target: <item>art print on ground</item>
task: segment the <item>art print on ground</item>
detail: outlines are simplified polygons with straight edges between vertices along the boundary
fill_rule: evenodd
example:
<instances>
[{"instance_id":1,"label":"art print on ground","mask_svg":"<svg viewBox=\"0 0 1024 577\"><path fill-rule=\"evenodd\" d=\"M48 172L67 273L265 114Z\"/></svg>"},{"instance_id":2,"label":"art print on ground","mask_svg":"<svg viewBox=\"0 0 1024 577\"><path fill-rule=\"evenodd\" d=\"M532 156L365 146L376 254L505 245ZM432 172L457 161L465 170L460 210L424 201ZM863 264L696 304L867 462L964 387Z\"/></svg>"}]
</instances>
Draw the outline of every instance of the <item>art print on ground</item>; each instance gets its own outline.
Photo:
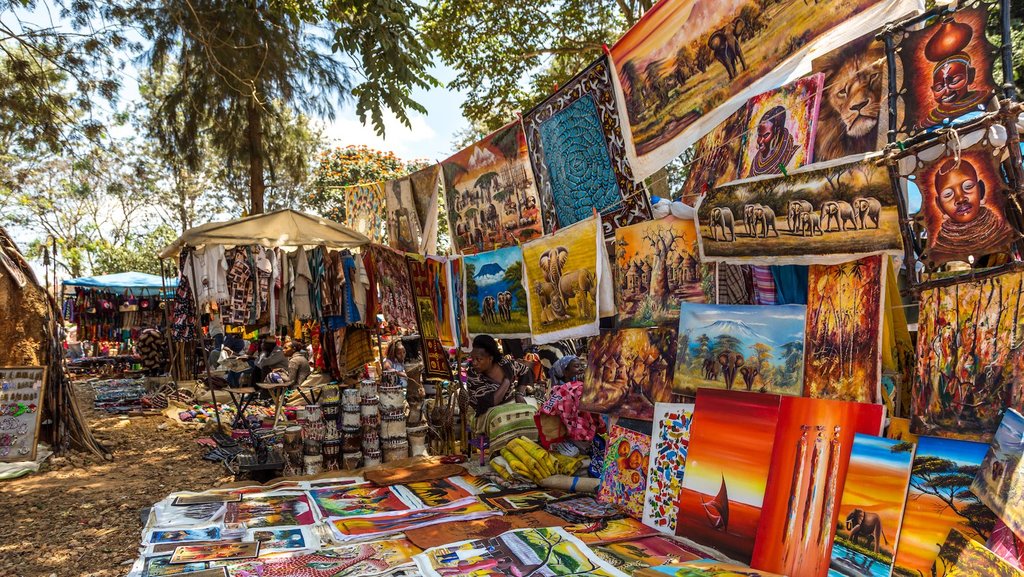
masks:
<instances>
[{"instance_id":1,"label":"art print on ground","mask_svg":"<svg viewBox=\"0 0 1024 577\"><path fill-rule=\"evenodd\" d=\"M580 411L613 414L626 418L649 420L653 418L654 403L671 401L672 397L672 381L675 361L676 341L676 328L659 327L647 329L622 329L602 332L599 336L589 341L586 373L582 395L580 399Z\"/></svg>"},{"instance_id":2,"label":"art print on ground","mask_svg":"<svg viewBox=\"0 0 1024 577\"><path fill-rule=\"evenodd\" d=\"M896 198L891 185L888 170L870 158L857 161L795 171L786 176L770 176L719 186L702 198L698 206L701 258L707 261L760 264L816 264L841 262L855 255L882 252L901 255L903 247Z\"/></svg>"},{"instance_id":3,"label":"art print on ground","mask_svg":"<svg viewBox=\"0 0 1024 577\"><path fill-rule=\"evenodd\" d=\"M523 278L522 247L512 246L464 257L466 296L465 308L470 336L485 334L507 338L525 338L531 336L528 314L528 301Z\"/></svg>"},{"instance_id":4,"label":"art print on ground","mask_svg":"<svg viewBox=\"0 0 1024 577\"><path fill-rule=\"evenodd\" d=\"M687 303L681 306L673 392L687 396L696 396L698 388L732 389L790 395L802 395L804 355L804 335L806 307L802 305L707 305Z\"/></svg>"},{"instance_id":5,"label":"art print on ground","mask_svg":"<svg viewBox=\"0 0 1024 577\"><path fill-rule=\"evenodd\" d=\"M669 216L664 218L617 229L615 233L614 254L614 267L615 291L620 327L647 327L667 323L673 324L677 321L680 302L705 302L696 235L696 227L692 221Z\"/></svg>"}]
</instances>

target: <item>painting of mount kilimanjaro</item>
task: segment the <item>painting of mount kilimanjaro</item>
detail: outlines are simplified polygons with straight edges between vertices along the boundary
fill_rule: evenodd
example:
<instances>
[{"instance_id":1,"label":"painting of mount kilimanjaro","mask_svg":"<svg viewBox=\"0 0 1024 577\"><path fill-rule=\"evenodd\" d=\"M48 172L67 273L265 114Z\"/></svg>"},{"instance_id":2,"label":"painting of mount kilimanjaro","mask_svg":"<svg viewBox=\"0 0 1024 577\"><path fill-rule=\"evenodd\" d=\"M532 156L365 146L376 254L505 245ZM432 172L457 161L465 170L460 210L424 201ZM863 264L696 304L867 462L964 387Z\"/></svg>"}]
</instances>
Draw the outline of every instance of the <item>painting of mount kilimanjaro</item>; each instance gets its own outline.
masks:
<instances>
[{"instance_id":1,"label":"painting of mount kilimanjaro","mask_svg":"<svg viewBox=\"0 0 1024 577\"><path fill-rule=\"evenodd\" d=\"M505 248L464 257L465 291L465 309L470 335L485 334L506 338L523 338L531 336L527 310L527 298L523 283L522 249L517 245Z\"/></svg>"},{"instance_id":2,"label":"painting of mount kilimanjaro","mask_svg":"<svg viewBox=\"0 0 1024 577\"><path fill-rule=\"evenodd\" d=\"M756 305L714 305L681 303L680 310L674 393L694 396L698 388L732 389L790 395L801 395L803 384L805 305L764 306Z\"/></svg>"}]
</instances>

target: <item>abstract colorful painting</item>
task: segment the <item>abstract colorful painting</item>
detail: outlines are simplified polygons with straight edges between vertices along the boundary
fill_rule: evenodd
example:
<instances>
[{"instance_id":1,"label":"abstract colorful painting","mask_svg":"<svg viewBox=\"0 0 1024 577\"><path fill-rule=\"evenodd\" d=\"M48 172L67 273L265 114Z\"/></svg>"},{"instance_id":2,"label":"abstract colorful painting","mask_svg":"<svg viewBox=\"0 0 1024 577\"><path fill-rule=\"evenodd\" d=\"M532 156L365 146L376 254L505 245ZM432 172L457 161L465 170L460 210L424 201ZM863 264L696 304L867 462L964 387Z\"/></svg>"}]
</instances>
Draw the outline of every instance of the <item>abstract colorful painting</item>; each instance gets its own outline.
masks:
<instances>
[{"instance_id":1,"label":"abstract colorful painting","mask_svg":"<svg viewBox=\"0 0 1024 577\"><path fill-rule=\"evenodd\" d=\"M650 216L646 194L641 183L635 181L622 134L609 61L604 55L523 117L523 124L545 216L546 229L552 231L587 218L595 211L601 213L605 224L613 228L644 220Z\"/></svg>"},{"instance_id":2,"label":"abstract colorful painting","mask_svg":"<svg viewBox=\"0 0 1024 577\"><path fill-rule=\"evenodd\" d=\"M393 487L378 487L367 485L352 487L330 487L311 490L309 494L319 511L321 517L342 517L359 516L392 511L403 511L413 508L409 503L409 499L402 499Z\"/></svg>"},{"instance_id":3,"label":"abstract colorful painting","mask_svg":"<svg viewBox=\"0 0 1024 577\"><path fill-rule=\"evenodd\" d=\"M748 102L748 122L745 133L745 144L742 157L741 178L785 173L812 162L817 121L823 84L823 75L819 73L806 77L753 97Z\"/></svg>"},{"instance_id":4,"label":"abstract colorful painting","mask_svg":"<svg viewBox=\"0 0 1024 577\"><path fill-rule=\"evenodd\" d=\"M373 260L380 297L381 312L388 323L400 327L415 329L417 325L416 303L410 282L405 254L383 246L371 245L368 250Z\"/></svg>"},{"instance_id":5,"label":"abstract colorful painting","mask_svg":"<svg viewBox=\"0 0 1024 577\"><path fill-rule=\"evenodd\" d=\"M927 267L934 268L953 261L968 263L990 254L1009 253L1011 244L1021 237L1011 224L1012 204L1008 199L1012 187L1005 177L1002 163L1009 160L1009 147L1004 143L997 146L990 140L988 126L961 135L946 134L938 138L938 144L906 152L896 163L905 191L913 185L920 195L920 209L914 216L920 223L923 239L915 239L915 244L925 245L920 257Z\"/></svg>"},{"instance_id":6,"label":"abstract colorful painting","mask_svg":"<svg viewBox=\"0 0 1024 577\"><path fill-rule=\"evenodd\" d=\"M590 339L587 351L588 355L582 395L580 399L580 410L595 413L613 413L621 417L645 420L653 419L654 403L672 401L672 380L675 362L676 340L676 328L658 327L648 329L634 328L602 331L599 337Z\"/></svg>"},{"instance_id":7,"label":"abstract colorful painting","mask_svg":"<svg viewBox=\"0 0 1024 577\"><path fill-rule=\"evenodd\" d=\"M634 169L642 179L667 164L734 109L734 103L759 92L765 86L780 86L800 61L792 56L804 53L829 31L829 41L840 42L857 37L872 22L886 22L915 8L912 2L881 2L873 0L839 3L787 3L774 5L745 2L721 2L717 0L688 0L656 4L610 50L617 72L620 103L627 114L635 155ZM779 67L785 61L792 65Z\"/></svg>"},{"instance_id":8,"label":"abstract colorful painting","mask_svg":"<svg viewBox=\"0 0 1024 577\"><path fill-rule=\"evenodd\" d=\"M606 261L601 244L603 240L599 232L599 222L595 217L560 230L553 234L523 245L523 261L525 265L530 319L533 344L544 344L569 338L581 338L598 334L598 294Z\"/></svg>"},{"instance_id":9,"label":"abstract colorful painting","mask_svg":"<svg viewBox=\"0 0 1024 577\"><path fill-rule=\"evenodd\" d=\"M403 569L414 569L412 557L422 551L406 539L392 539L356 544L336 546L319 550L314 553L290 557L275 557L226 564L230 577L294 577L298 575L305 577L369 577L397 575L396 571Z\"/></svg>"},{"instance_id":10,"label":"abstract colorful painting","mask_svg":"<svg viewBox=\"0 0 1024 577\"><path fill-rule=\"evenodd\" d=\"M873 403L880 403L882 297L884 273L882 256L874 256L838 265L809 267L805 346L804 394L809 397Z\"/></svg>"},{"instance_id":11,"label":"abstract colorful painting","mask_svg":"<svg viewBox=\"0 0 1024 577\"><path fill-rule=\"evenodd\" d=\"M638 570L670 563L702 559L703 555L696 551L684 547L681 543L662 536L653 536L634 541L592 546L593 552L610 565L620 570L632 575Z\"/></svg>"},{"instance_id":12,"label":"abstract colorful painting","mask_svg":"<svg viewBox=\"0 0 1024 577\"><path fill-rule=\"evenodd\" d=\"M997 428L1004 408L1021 410L1024 397L1024 380L1020 376L1021 347L1024 331L1021 321L1024 316L1024 272L1012 272L924 290L920 293L917 367L912 396L913 433L983 441L989 441Z\"/></svg>"},{"instance_id":13,"label":"abstract colorful painting","mask_svg":"<svg viewBox=\"0 0 1024 577\"><path fill-rule=\"evenodd\" d=\"M667 323L673 324L677 321L680 301L705 302L694 221L668 217L620 228L615 231L613 270L619 327L649 327Z\"/></svg>"},{"instance_id":14,"label":"abstract colorful painting","mask_svg":"<svg viewBox=\"0 0 1024 577\"><path fill-rule=\"evenodd\" d=\"M561 528L514 529L493 539L464 541L429 549L414 557L418 569L425 577L439 577L453 575L471 575L475 577L504 577L517 574L555 577L559 576L580 575L599 577L627 577L627 574L615 569L593 554L583 543Z\"/></svg>"},{"instance_id":15,"label":"abstract colorful painting","mask_svg":"<svg viewBox=\"0 0 1024 577\"><path fill-rule=\"evenodd\" d=\"M585 523L569 525L564 528L589 546L603 544L627 541L634 541L646 537L658 535L656 530L631 517L626 517L621 519L607 520L596 520Z\"/></svg>"},{"instance_id":16,"label":"abstract colorful painting","mask_svg":"<svg viewBox=\"0 0 1024 577\"><path fill-rule=\"evenodd\" d=\"M813 164L790 172L785 176L766 176L719 186L709 191L697 205L701 256L704 261L763 264L770 258L772 264L833 264L856 258L850 256L882 252L901 255L903 248L896 200L887 167L877 165L873 159L862 159L822 169Z\"/></svg>"},{"instance_id":17,"label":"abstract colorful painting","mask_svg":"<svg viewBox=\"0 0 1024 577\"><path fill-rule=\"evenodd\" d=\"M940 550L930 574L936 577L1021 577L1024 573L979 543L968 537L956 529L952 529Z\"/></svg>"},{"instance_id":18,"label":"abstract colorful painting","mask_svg":"<svg viewBox=\"0 0 1024 577\"><path fill-rule=\"evenodd\" d=\"M386 239L387 228L386 223L387 205L383 183L377 182L353 186L345 188L343 194L345 201L345 225L368 237L373 243L383 243Z\"/></svg>"},{"instance_id":19,"label":"abstract colorful painting","mask_svg":"<svg viewBox=\"0 0 1024 577\"><path fill-rule=\"evenodd\" d=\"M439 507L398 512L394 514L377 515L370 517L354 517L331 520L330 525L333 536L340 541L377 537L399 533L405 530L438 524L485 518L502 514L491 509L477 499L468 499Z\"/></svg>"},{"instance_id":20,"label":"abstract colorful painting","mask_svg":"<svg viewBox=\"0 0 1024 577\"><path fill-rule=\"evenodd\" d=\"M969 487L988 449L987 444L931 437L920 437L914 461L904 516L897 549L893 575L901 577L911 577L929 574L950 529L959 529L969 538L983 543L988 539L996 521L995 515L970 492Z\"/></svg>"},{"instance_id":21,"label":"abstract colorful painting","mask_svg":"<svg viewBox=\"0 0 1024 577\"><path fill-rule=\"evenodd\" d=\"M387 225L389 245L399 251L419 253L425 250L422 244L422 230L418 214L416 213L411 180L404 178L386 182L382 185L385 191L387 211Z\"/></svg>"},{"instance_id":22,"label":"abstract colorful painting","mask_svg":"<svg viewBox=\"0 0 1024 577\"><path fill-rule=\"evenodd\" d=\"M915 134L935 125L944 124L967 113L983 109L996 91L997 85L993 76L993 66L996 61L997 49L988 40L985 33L988 14L987 4L966 8L933 20L928 27L916 31L906 32L896 49L902 69L903 89L899 91L902 102L899 118L900 131L905 135Z\"/></svg>"},{"instance_id":23,"label":"abstract colorful painting","mask_svg":"<svg viewBox=\"0 0 1024 577\"><path fill-rule=\"evenodd\" d=\"M822 95L814 144L814 162L822 162L880 150L884 144L885 129L881 127L888 124L887 106L888 86L884 43L875 39L876 32L870 32L813 60L812 72L824 74Z\"/></svg>"},{"instance_id":24,"label":"abstract colorful painting","mask_svg":"<svg viewBox=\"0 0 1024 577\"><path fill-rule=\"evenodd\" d=\"M855 434L881 435L885 411L881 405L783 396L760 521L751 564L757 568L795 577L825 577L829 571L829 557L839 512L841 493L845 483Z\"/></svg>"},{"instance_id":25,"label":"abstract colorful painting","mask_svg":"<svg viewBox=\"0 0 1024 577\"><path fill-rule=\"evenodd\" d=\"M675 535L678 510L677 506L684 476L694 404L656 403L654 408L651 454L647 476L647 487L645 493L642 519L644 523L666 534Z\"/></svg>"},{"instance_id":26,"label":"abstract colorful painting","mask_svg":"<svg viewBox=\"0 0 1024 577\"><path fill-rule=\"evenodd\" d=\"M450 229L454 246L461 254L470 254L522 243L541 236L543 232L539 202L521 125L518 121L505 126L442 162Z\"/></svg>"},{"instance_id":27,"label":"abstract colorful painting","mask_svg":"<svg viewBox=\"0 0 1024 577\"><path fill-rule=\"evenodd\" d=\"M651 437L614 424L610 429L601 483L597 495L599 501L616 505L635 519L643 516L644 498L651 445Z\"/></svg>"},{"instance_id":28,"label":"abstract colorful painting","mask_svg":"<svg viewBox=\"0 0 1024 577\"><path fill-rule=\"evenodd\" d=\"M740 565L722 562L710 559L704 559L663 566L658 566L640 570L634 573L634 577L784 577L779 575Z\"/></svg>"},{"instance_id":29,"label":"abstract colorful painting","mask_svg":"<svg viewBox=\"0 0 1024 577\"><path fill-rule=\"evenodd\" d=\"M523 255L521 246L511 246L497 250L468 255L463 258L466 290L464 307L470 335L487 334L502 338L527 338L531 335L528 314L528 301L523 279Z\"/></svg>"},{"instance_id":30,"label":"abstract colorful painting","mask_svg":"<svg viewBox=\"0 0 1024 577\"><path fill-rule=\"evenodd\" d=\"M281 526L297 526L312 525L315 520L309 497L304 493L283 492L281 493L258 493L246 495L240 503L226 503L225 523L231 525L236 524L243 525L247 528L255 528Z\"/></svg>"},{"instance_id":31,"label":"abstract colorful painting","mask_svg":"<svg viewBox=\"0 0 1024 577\"><path fill-rule=\"evenodd\" d=\"M685 475L678 505L679 511L676 533L700 544L713 548L734 559L747 563L751 560L763 506L782 398L776 395L705 389L697 395L693 418L697 425L691 429Z\"/></svg>"},{"instance_id":32,"label":"abstract colorful painting","mask_svg":"<svg viewBox=\"0 0 1024 577\"><path fill-rule=\"evenodd\" d=\"M836 534L832 543L830 573L851 577L874 577L880 574L889 575L893 564L901 526L914 455L914 444L868 435L856 434L841 500Z\"/></svg>"},{"instance_id":33,"label":"abstract colorful painting","mask_svg":"<svg viewBox=\"0 0 1024 577\"><path fill-rule=\"evenodd\" d=\"M749 114L749 107L744 105L699 140L694 146L694 157L689 174L682 190L682 201L689 205L695 205L698 197L707 191L719 185L739 178L741 158Z\"/></svg>"},{"instance_id":34,"label":"abstract colorful painting","mask_svg":"<svg viewBox=\"0 0 1024 577\"><path fill-rule=\"evenodd\" d=\"M805 312L805 305L709 305L685 303L681 306L673 392L687 396L695 396L698 388L732 389L790 395L802 395Z\"/></svg>"},{"instance_id":35,"label":"abstract colorful painting","mask_svg":"<svg viewBox=\"0 0 1024 577\"><path fill-rule=\"evenodd\" d=\"M986 545L988 549L999 556L1013 566L1019 569L1024 568L1024 540L1018 537L1000 520L998 520Z\"/></svg>"},{"instance_id":36,"label":"abstract colorful painting","mask_svg":"<svg viewBox=\"0 0 1024 577\"><path fill-rule=\"evenodd\" d=\"M1021 462L1024 457L1024 416L1012 409L1007 409L1004 414L1000 425L995 434L987 454L971 486L971 491L1003 521L1019 538L1024 539L1024 469Z\"/></svg>"}]
</instances>

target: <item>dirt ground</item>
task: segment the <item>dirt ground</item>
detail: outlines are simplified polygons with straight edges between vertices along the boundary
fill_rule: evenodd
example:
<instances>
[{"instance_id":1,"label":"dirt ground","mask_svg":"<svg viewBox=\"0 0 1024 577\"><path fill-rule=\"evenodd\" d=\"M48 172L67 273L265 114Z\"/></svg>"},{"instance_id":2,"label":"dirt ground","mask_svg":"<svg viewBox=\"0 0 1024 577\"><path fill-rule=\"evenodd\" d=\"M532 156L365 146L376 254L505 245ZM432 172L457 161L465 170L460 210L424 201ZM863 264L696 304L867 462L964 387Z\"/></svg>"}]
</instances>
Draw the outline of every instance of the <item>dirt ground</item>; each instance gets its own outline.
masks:
<instances>
[{"instance_id":1,"label":"dirt ground","mask_svg":"<svg viewBox=\"0 0 1024 577\"><path fill-rule=\"evenodd\" d=\"M197 430L181 428L162 416L129 418L93 411L91 394L79 394L79 401L100 441L113 450L113 460L77 453L49 459L37 473L10 481L0 481L0 563L0 575L7 577L118 577L126 575L137 555L141 532L140 512L175 490L200 490L233 481L223 466L200 459L205 449L196 444Z\"/></svg>"}]
</instances>

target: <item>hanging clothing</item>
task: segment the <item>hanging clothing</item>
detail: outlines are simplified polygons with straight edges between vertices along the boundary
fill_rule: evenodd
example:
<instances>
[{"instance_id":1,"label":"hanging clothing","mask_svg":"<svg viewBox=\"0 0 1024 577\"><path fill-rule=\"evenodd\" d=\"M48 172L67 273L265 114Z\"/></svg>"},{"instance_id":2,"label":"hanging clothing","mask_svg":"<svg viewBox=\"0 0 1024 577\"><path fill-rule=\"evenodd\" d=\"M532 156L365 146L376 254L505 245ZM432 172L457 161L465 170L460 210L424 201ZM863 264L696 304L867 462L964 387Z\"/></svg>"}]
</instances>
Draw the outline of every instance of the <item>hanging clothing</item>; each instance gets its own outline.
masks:
<instances>
[{"instance_id":1,"label":"hanging clothing","mask_svg":"<svg viewBox=\"0 0 1024 577\"><path fill-rule=\"evenodd\" d=\"M750 267L743 265L734 265L723 263L717 263L717 292L718 304L753 304L753 282Z\"/></svg>"},{"instance_id":2,"label":"hanging clothing","mask_svg":"<svg viewBox=\"0 0 1024 577\"><path fill-rule=\"evenodd\" d=\"M776 300L778 304L806 304L808 291L808 266L788 265L771 267L776 290Z\"/></svg>"},{"instance_id":3,"label":"hanging clothing","mask_svg":"<svg viewBox=\"0 0 1024 577\"><path fill-rule=\"evenodd\" d=\"M346 251L341 256L341 263L343 275L343 294L344 314L346 319L346 323L350 325L360 323L364 320L359 311L355 301L355 286L358 282L355 259L351 254Z\"/></svg>"},{"instance_id":4,"label":"hanging clothing","mask_svg":"<svg viewBox=\"0 0 1024 577\"><path fill-rule=\"evenodd\" d=\"M312 318L318 321L322 321L323 301L324 296L323 289L323 280L326 274L325 267L325 258L326 248L320 246L313 249L309 254L309 259L308 263L311 274L310 293L310 304L312 312Z\"/></svg>"},{"instance_id":5,"label":"hanging clothing","mask_svg":"<svg viewBox=\"0 0 1024 577\"><path fill-rule=\"evenodd\" d=\"M250 310L254 307L255 297L255 287L253 277L253 265L248 247L243 246L232 249L226 253L229 263L227 275L230 296L223 316L225 323L235 325L248 325Z\"/></svg>"},{"instance_id":6,"label":"hanging clothing","mask_svg":"<svg viewBox=\"0 0 1024 577\"><path fill-rule=\"evenodd\" d=\"M754 304L763 305L777 305L775 283L770 266L751 266L751 268L754 284Z\"/></svg>"},{"instance_id":7,"label":"hanging clothing","mask_svg":"<svg viewBox=\"0 0 1024 577\"><path fill-rule=\"evenodd\" d=\"M179 279L179 284L175 294L171 324L172 338L177 341L193 341L197 338L196 323L196 307L188 276L182 275Z\"/></svg>"},{"instance_id":8,"label":"hanging clothing","mask_svg":"<svg viewBox=\"0 0 1024 577\"><path fill-rule=\"evenodd\" d=\"M227 264L224 247L220 245L210 245L191 253L190 261L185 264L183 274L188 277L193 290L197 305L200 309L211 302L226 302L230 297L227 279Z\"/></svg>"}]
</instances>

